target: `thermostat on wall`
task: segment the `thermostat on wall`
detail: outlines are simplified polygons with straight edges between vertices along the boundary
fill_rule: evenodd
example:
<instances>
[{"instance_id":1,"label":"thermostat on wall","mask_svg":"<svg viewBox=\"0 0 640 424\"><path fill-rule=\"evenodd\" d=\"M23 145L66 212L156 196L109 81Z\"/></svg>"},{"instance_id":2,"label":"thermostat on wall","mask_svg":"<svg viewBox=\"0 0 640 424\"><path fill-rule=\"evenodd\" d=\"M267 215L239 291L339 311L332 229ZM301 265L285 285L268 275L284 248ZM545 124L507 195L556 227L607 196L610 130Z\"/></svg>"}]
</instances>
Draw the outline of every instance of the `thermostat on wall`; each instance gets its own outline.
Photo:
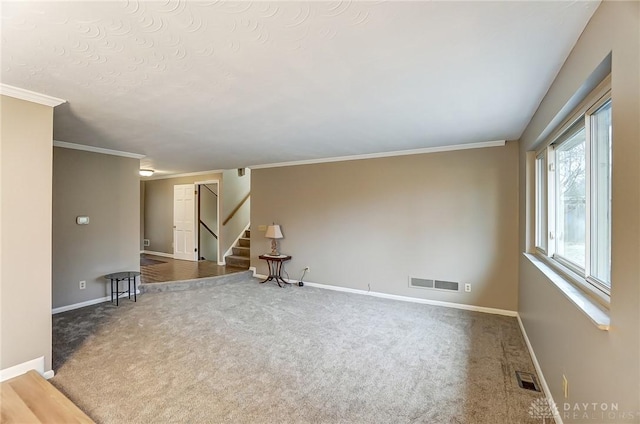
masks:
<instances>
[{"instance_id":1,"label":"thermostat on wall","mask_svg":"<svg viewBox=\"0 0 640 424\"><path fill-rule=\"evenodd\" d=\"M90 220L88 216L77 216L76 219L76 223L79 225L88 225Z\"/></svg>"}]
</instances>

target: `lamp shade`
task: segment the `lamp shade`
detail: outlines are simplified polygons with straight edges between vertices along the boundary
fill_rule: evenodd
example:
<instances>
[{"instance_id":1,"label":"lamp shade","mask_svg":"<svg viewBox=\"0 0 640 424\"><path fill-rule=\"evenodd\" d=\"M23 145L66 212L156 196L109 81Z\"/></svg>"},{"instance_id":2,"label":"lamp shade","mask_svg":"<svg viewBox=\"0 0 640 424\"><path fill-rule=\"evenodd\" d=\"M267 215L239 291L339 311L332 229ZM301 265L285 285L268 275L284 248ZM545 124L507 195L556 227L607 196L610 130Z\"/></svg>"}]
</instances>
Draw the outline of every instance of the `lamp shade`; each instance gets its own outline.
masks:
<instances>
[{"instance_id":1,"label":"lamp shade","mask_svg":"<svg viewBox=\"0 0 640 424\"><path fill-rule=\"evenodd\" d=\"M267 230L264 237L274 239L279 239L283 238L283 235L281 231L280 225L278 225L274 224L267 227Z\"/></svg>"}]
</instances>

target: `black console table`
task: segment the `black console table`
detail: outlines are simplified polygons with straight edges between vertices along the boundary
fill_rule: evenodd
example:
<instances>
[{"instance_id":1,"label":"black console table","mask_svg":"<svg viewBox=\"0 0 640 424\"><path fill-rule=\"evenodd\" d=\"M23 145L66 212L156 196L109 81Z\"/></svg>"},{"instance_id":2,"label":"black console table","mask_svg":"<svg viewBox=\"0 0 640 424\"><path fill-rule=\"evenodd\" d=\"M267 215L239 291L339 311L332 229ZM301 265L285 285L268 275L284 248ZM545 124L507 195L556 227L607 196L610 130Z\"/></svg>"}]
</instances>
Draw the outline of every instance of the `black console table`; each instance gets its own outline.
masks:
<instances>
[{"instance_id":1,"label":"black console table","mask_svg":"<svg viewBox=\"0 0 640 424\"><path fill-rule=\"evenodd\" d=\"M119 298L121 294L128 294L128 298L131 299L131 295L132 283L133 281L133 288L134 302L137 302L136 289L136 285L135 280L137 276L140 276L140 272L134 271L126 271L122 272L118 272L105 275L105 278L110 280L111 284L111 302L113 303L115 296L116 307L119 303ZM120 291L119 284L122 281L127 281L128 285L127 290Z\"/></svg>"}]
</instances>

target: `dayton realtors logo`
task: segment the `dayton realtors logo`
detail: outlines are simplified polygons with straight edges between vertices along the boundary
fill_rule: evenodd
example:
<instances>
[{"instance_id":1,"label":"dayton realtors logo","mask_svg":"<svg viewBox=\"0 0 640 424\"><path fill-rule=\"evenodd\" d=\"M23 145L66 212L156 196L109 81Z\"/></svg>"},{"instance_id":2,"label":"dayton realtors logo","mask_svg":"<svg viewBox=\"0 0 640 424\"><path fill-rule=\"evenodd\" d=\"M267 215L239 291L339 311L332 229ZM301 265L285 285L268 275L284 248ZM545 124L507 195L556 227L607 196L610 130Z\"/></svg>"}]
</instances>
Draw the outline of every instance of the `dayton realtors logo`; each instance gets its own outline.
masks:
<instances>
[{"instance_id":1,"label":"dayton realtors logo","mask_svg":"<svg viewBox=\"0 0 640 424\"><path fill-rule=\"evenodd\" d=\"M528 412L530 417L536 419L541 419L543 424L547 422L552 423L552 419L557 413L557 408L553 402L548 402L546 398L538 398L533 401L529 407Z\"/></svg>"},{"instance_id":2,"label":"dayton realtors logo","mask_svg":"<svg viewBox=\"0 0 640 424\"><path fill-rule=\"evenodd\" d=\"M595 402L589 403L577 403L563 403L562 414L563 419L580 420L591 420L594 422L617 422L633 420L640 417L640 412L619 411L618 403L599 403Z\"/></svg>"},{"instance_id":3,"label":"dayton realtors logo","mask_svg":"<svg viewBox=\"0 0 640 424\"><path fill-rule=\"evenodd\" d=\"M552 420L555 416L570 420L589 420L595 423L617 422L633 420L640 418L640 412L620 411L617 403L563 403L560 409L555 403L547 401L545 398L536 398L530 405L528 411L529 416L534 419L541 419L543 424L547 422L552 424Z\"/></svg>"}]
</instances>

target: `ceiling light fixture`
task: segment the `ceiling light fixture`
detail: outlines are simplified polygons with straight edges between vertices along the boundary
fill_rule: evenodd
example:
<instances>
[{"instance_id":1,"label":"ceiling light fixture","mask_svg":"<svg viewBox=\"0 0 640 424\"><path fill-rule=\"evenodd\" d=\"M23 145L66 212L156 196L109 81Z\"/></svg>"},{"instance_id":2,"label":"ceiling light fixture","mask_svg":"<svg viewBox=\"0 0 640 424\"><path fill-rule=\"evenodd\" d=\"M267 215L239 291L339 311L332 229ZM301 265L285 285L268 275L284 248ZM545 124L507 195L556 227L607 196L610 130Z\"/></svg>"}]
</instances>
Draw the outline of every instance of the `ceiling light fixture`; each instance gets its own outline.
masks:
<instances>
[{"instance_id":1,"label":"ceiling light fixture","mask_svg":"<svg viewBox=\"0 0 640 424\"><path fill-rule=\"evenodd\" d=\"M139 175L143 177L149 177L153 175L154 174L154 170L148 169L140 169L139 171Z\"/></svg>"}]
</instances>

